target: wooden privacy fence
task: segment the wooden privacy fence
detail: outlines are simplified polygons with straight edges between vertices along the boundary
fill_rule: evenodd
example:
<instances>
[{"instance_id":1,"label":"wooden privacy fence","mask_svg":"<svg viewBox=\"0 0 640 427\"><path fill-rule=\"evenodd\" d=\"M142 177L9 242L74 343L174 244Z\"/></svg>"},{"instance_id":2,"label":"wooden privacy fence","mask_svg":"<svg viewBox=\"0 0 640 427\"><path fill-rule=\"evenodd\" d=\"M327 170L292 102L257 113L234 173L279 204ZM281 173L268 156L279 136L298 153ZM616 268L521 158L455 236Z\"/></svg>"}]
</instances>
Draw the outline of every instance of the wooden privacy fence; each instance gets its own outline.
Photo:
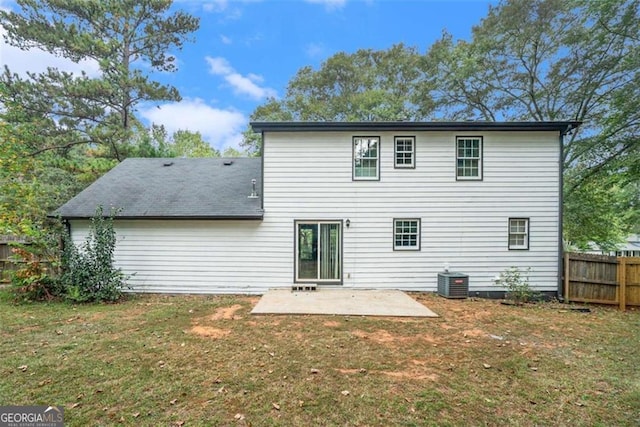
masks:
<instances>
[{"instance_id":1,"label":"wooden privacy fence","mask_svg":"<svg viewBox=\"0 0 640 427\"><path fill-rule=\"evenodd\" d=\"M570 253L564 253L564 296L566 301L619 305L620 309L624 310L628 306L640 306L640 257L623 257Z\"/></svg>"},{"instance_id":2,"label":"wooden privacy fence","mask_svg":"<svg viewBox=\"0 0 640 427\"><path fill-rule=\"evenodd\" d=\"M0 235L0 285L8 283L10 280L10 273L18 268L16 261L11 258L13 254L12 251L12 243L26 243L22 240L11 236Z\"/></svg>"}]
</instances>

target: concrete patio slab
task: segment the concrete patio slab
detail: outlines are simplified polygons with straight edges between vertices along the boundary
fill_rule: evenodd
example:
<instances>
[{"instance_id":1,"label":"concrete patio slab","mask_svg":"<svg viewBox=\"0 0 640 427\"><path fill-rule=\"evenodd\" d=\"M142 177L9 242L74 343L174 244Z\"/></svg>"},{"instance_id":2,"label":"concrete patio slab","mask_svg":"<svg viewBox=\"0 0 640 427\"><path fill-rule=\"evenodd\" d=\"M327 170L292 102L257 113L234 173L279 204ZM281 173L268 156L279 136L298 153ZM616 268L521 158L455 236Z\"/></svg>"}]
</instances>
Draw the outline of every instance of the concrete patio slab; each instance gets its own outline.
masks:
<instances>
[{"instance_id":1,"label":"concrete patio slab","mask_svg":"<svg viewBox=\"0 0 640 427\"><path fill-rule=\"evenodd\" d=\"M372 290L320 289L316 291L295 292L285 289L271 290L264 294L250 314L300 314L378 316L418 317L439 317L438 315L403 292L395 290Z\"/></svg>"}]
</instances>

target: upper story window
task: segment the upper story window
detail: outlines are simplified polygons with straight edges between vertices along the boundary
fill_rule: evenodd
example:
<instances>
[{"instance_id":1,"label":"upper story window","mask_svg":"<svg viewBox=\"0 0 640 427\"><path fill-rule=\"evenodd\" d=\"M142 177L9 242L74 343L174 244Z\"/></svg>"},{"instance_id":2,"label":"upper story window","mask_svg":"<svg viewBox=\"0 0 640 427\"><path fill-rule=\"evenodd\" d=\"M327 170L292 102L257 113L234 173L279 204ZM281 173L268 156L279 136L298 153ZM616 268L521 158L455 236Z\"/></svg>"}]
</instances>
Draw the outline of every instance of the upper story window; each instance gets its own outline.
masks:
<instances>
[{"instance_id":1,"label":"upper story window","mask_svg":"<svg viewBox=\"0 0 640 427\"><path fill-rule=\"evenodd\" d=\"M379 176L380 164L379 160L380 138L378 137L353 137L353 180L379 180Z\"/></svg>"},{"instance_id":2,"label":"upper story window","mask_svg":"<svg viewBox=\"0 0 640 427\"><path fill-rule=\"evenodd\" d=\"M456 176L457 180L482 180L482 137L457 137L456 142L456 159L457 163L456 168Z\"/></svg>"},{"instance_id":3,"label":"upper story window","mask_svg":"<svg viewBox=\"0 0 640 427\"><path fill-rule=\"evenodd\" d=\"M511 250L525 250L529 249L529 218L509 218L509 233L508 248Z\"/></svg>"},{"instance_id":4,"label":"upper story window","mask_svg":"<svg viewBox=\"0 0 640 427\"><path fill-rule=\"evenodd\" d=\"M410 218L412 219L394 219L394 250L411 250L420 251L420 219Z\"/></svg>"},{"instance_id":5,"label":"upper story window","mask_svg":"<svg viewBox=\"0 0 640 427\"><path fill-rule=\"evenodd\" d=\"M395 159L394 164L395 168L415 168L415 137L411 136L398 136L394 138L394 151Z\"/></svg>"}]
</instances>

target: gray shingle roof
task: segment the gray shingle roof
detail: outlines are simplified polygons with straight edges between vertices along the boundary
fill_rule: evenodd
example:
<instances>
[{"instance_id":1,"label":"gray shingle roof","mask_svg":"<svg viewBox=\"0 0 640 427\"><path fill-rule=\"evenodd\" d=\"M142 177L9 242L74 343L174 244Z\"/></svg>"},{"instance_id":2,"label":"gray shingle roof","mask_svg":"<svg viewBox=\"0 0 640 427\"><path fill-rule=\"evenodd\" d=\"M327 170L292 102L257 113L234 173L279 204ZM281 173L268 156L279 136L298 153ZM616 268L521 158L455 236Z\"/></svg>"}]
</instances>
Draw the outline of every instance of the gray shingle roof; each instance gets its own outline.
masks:
<instances>
[{"instance_id":1,"label":"gray shingle roof","mask_svg":"<svg viewBox=\"0 0 640 427\"><path fill-rule=\"evenodd\" d=\"M113 208L120 209L115 216L119 218L221 218L262 218L263 214L261 203L261 158L173 158L169 159L147 158L130 158L122 162L56 211L51 215L66 218L88 218L94 215L97 206L101 205L106 215ZM251 179L257 179L256 189L260 197L250 198L252 187Z\"/></svg>"}]
</instances>

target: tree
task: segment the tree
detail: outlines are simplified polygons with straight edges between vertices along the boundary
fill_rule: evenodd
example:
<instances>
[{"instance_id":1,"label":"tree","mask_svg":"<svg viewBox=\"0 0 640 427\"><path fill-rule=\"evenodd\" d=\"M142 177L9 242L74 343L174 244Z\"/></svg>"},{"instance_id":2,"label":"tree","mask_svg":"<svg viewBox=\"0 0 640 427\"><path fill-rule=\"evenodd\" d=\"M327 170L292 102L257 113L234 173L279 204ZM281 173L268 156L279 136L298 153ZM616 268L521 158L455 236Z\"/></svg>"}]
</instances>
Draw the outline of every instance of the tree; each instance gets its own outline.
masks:
<instances>
[{"instance_id":1,"label":"tree","mask_svg":"<svg viewBox=\"0 0 640 427\"><path fill-rule=\"evenodd\" d=\"M319 71L308 66L301 68L288 84L285 97L281 100L270 99L263 105L258 107L251 116L252 121L270 120L287 121L374 121L420 120L427 116L411 96L412 90L422 75L418 65L421 56L415 49L398 44L386 50L361 49L352 54L341 52L334 55L322 63ZM259 137L248 130L244 136L243 146L251 153L259 153ZM427 104L427 100L420 100L422 108Z\"/></svg>"},{"instance_id":2,"label":"tree","mask_svg":"<svg viewBox=\"0 0 640 427\"><path fill-rule=\"evenodd\" d=\"M135 143L131 144L131 150L129 153L131 157L164 157L168 158L173 157L220 157L220 152L205 141L200 133L186 130L177 130L170 136L163 125L152 125L150 129L142 127L138 129L135 135Z\"/></svg>"},{"instance_id":3,"label":"tree","mask_svg":"<svg viewBox=\"0 0 640 427\"><path fill-rule=\"evenodd\" d=\"M220 153L219 150L212 148L210 144L204 141L201 134L198 132L193 132L185 130L179 130L173 133L173 151L175 157L220 157Z\"/></svg>"},{"instance_id":4,"label":"tree","mask_svg":"<svg viewBox=\"0 0 640 427\"><path fill-rule=\"evenodd\" d=\"M0 78L0 84L6 88L0 101L21 105L33 120L39 120L40 139L28 141L31 155L55 149L68 149L74 145L89 144L101 146L108 150L108 155L118 160L124 158L121 148L128 142L133 125L137 122L134 110L139 103L154 101L175 101L181 99L176 88L150 80L143 70L176 71L175 58L167 53L171 50L179 49L199 25L199 19L180 11L169 14L171 0L16 0L21 12L0 10L0 23L6 32L5 38L8 43L23 49L38 48L74 61L93 60L99 65L100 75L92 78L85 73L75 75L52 68L41 74L29 73L27 79L12 73L7 66Z\"/></svg>"},{"instance_id":5,"label":"tree","mask_svg":"<svg viewBox=\"0 0 640 427\"><path fill-rule=\"evenodd\" d=\"M574 120L583 122L583 126L564 139L563 161L565 170L565 200L569 208L581 206L583 196L599 194L613 184L619 189L617 203L597 205L602 208L609 206L608 211L585 209L575 211L565 217L565 239L580 246L592 240L601 245L613 244L631 228L628 221L616 221L604 230L597 230L588 224L603 223L616 211L619 218L629 218L639 194L633 184L639 178L640 148L638 132L640 128L640 46L638 39L640 20L638 0L592 2L588 0L507 0L490 9L488 15L473 31L472 41L455 41L447 32L423 57L422 69L426 78L418 87L419 98L429 99L422 111L431 111L434 99L440 116L452 119L511 120Z\"/></svg>"}]
</instances>

